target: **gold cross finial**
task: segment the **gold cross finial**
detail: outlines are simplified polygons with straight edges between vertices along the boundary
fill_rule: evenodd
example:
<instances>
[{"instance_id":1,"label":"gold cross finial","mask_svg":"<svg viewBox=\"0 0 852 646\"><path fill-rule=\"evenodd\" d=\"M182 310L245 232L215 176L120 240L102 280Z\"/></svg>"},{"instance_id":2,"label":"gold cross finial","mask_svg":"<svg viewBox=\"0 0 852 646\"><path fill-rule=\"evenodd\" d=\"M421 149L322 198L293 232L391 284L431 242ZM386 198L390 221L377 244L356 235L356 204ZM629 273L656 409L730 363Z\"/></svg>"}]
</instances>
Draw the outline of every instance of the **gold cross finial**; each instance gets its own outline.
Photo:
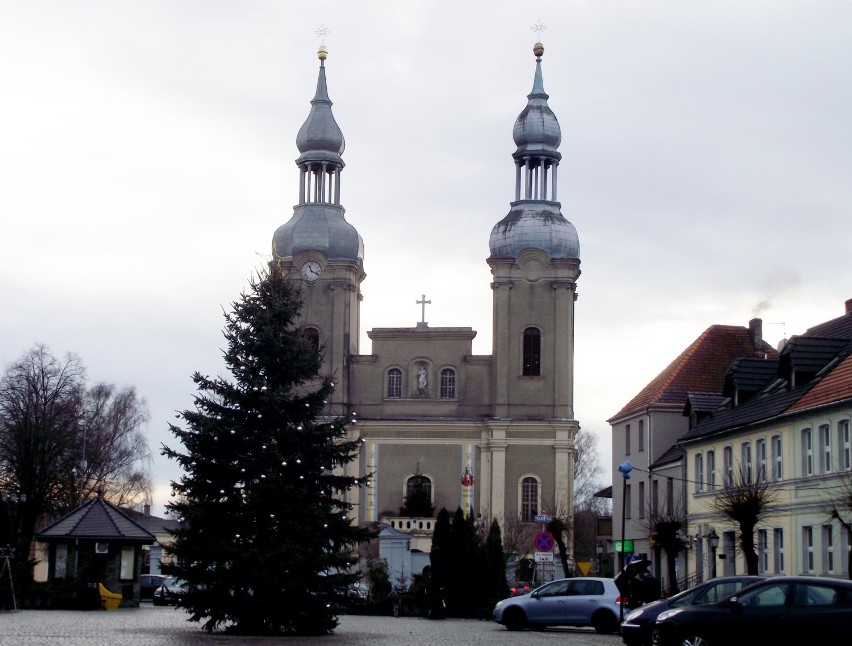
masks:
<instances>
[{"instance_id":1,"label":"gold cross finial","mask_svg":"<svg viewBox=\"0 0 852 646\"><path fill-rule=\"evenodd\" d=\"M539 42L541 39L542 32L547 29L547 26L543 24L543 23L539 18L534 25L530 26L530 29L536 33L536 37Z\"/></svg>"}]
</instances>

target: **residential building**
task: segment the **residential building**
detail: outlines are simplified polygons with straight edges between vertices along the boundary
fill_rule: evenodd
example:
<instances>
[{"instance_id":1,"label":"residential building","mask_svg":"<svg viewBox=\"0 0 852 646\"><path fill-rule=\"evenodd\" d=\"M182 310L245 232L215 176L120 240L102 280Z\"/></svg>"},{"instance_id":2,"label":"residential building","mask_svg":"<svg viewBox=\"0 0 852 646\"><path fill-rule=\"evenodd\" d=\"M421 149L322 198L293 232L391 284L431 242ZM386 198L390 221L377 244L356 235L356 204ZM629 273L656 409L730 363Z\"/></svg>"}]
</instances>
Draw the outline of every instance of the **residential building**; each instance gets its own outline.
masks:
<instances>
[{"instance_id":1,"label":"residential building","mask_svg":"<svg viewBox=\"0 0 852 646\"><path fill-rule=\"evenodd\" d=\"M753 318L747 326L713 325L706 330L617 413L608 420L612 428L613 497L614 539L633 540L632 554L651 558L655 575L668 588L672 575L662 568L664 557L660 545L653 542L654 522L661 517L685 517L686 484L683 451L675 442L690 429L690 422L702 419L722 401L727 370L735 360L742 358L764 361L773 360L777 355L776 351L762 339L762 320ZM628 462L634 467L629 480L623 480L617 467ZM717 474L719 460L704 465L705 475L709 467Z\"/></svg>"},{"instance_id":2,"label":"residential building","mask_svg":"<svg viewBox=\"0 0 852 646\"><path fill-rule=\"evenodd\" d=\"M716 563L718 576L745 572L745 565L740 548L738 527L720 516L715 503L724 487L752 482L765 483L774 498L754 537L760 574L810 574L848 578L849 539L845 526L830 512L836 507L848 527L852 514L847 502L852 486L852 443L849 432L852 421L852 299L846 302L845 315L815 326L785 343L776 360L760 364L741 362L732 365L726 380L726 401L687 432L679 441L687 471L688 517L691 537L704 549L689 551L687 569L700 577L713 576L713 555L707 542L711 530L721 538ZM711 479L706 464L722 455L722 473Z\"/></svg>"}]
</instances>

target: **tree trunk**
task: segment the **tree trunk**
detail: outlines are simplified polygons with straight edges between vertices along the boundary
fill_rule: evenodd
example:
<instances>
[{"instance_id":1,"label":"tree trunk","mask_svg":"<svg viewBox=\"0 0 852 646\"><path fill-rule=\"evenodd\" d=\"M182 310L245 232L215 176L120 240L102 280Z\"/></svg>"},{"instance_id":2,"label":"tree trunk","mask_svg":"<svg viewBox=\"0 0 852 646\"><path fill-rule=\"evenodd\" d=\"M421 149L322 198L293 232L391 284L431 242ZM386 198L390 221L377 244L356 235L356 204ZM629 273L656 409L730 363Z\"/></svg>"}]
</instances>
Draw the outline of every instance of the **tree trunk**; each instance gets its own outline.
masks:
<instances>
[{"instance_id":1,"label":"tree trunk","mask_svg":"<svg viewBox=\"0 0 852 646\"><path fill-rule=\"evenodd\" d=\"M741 524L740 529L740 542L746 566L746 573L749 575L758 575L759 565L758 556L755 549L754 540L754 526L750 524Z\"/></svg>"},{"instance_id":2,"label":"tree trunk","mask_svg":"<svg viewBox=\"0 0 852 646\"><path fill-rule=\"evenodd\" d=\"M673 551L666 551L667 567L670 584L669 585L669 596L673 595L679 592L679 587L677 579L676 561L677 557L677 552Z\"/></svg>"}]
</instances>

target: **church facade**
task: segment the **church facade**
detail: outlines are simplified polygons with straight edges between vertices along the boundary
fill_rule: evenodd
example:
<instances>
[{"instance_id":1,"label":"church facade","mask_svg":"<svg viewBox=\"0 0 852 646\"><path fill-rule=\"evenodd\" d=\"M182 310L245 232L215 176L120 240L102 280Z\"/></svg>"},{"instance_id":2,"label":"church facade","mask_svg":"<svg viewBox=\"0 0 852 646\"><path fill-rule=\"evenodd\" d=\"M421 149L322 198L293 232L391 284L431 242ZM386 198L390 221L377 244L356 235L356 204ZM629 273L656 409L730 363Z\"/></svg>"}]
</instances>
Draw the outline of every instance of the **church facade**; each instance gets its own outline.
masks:
<instances>
[{"instance_id":1,"label":"church facade","mask_svg":"<svg viewBox=\"0 0 852 646\"><path fill-rule=\"evenodd\" d=\"M299 284L304 302L301 323L304 335L324 349L324 371L335 376L335 391L325 411L332 416L355 410L357 423L350 432L367 438L358 459L348 467L354 475L373 473L370 486L352 494L360 523L386 521L426 539L417 546L428 550L430 518L397 523L406 498L415 488L428 493L436 511L445 508L452 514L459 507L476 518L531 525L540 514L568 517L573 513L574 438L579 428L573 409L574 316L580 260L577 231L561 214L556 188L561 131L543 87L541 43L536 44L533 88L514 126L516 182L505 191L511 199L509 213L494 225L489 239L493 302L493 346L491 355L473 355L471 343L477 332L467 327L431 327L424 320L409 328L372 328L366 332L373 346L363 355L360 348L362 284L366 277L363 240L345 217L340 180L343 169L344 137L332 114L326 79L326 48L320 47L318 84L308 117L298 133L299 200L290 219L273 233L272 262Z\"/></svg>"}]
</instances>

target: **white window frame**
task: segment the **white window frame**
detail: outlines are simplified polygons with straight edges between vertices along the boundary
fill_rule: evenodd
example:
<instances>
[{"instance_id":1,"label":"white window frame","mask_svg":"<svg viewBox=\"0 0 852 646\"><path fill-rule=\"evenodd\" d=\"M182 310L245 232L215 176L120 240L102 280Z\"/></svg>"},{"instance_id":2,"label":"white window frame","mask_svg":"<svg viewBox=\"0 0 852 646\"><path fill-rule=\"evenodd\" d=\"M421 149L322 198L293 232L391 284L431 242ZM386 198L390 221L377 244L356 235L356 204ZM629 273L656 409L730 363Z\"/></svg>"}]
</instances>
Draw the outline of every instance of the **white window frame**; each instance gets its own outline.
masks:
<instances>
[{"instance_id":1,"label":"white window frame","mask_svg":"<svg viewBox=\"0 0 852 646\"><path fill-rule=\"evenodd\" d=\"M774 560L774 570L775 574L783 574L785 570L784 569L784 528L773 528Z\"/></svg>"},{"instance_id":2,"label":"white window frame","mask_svg":"<svg viewBox=\"0 0 852 646\"><path fill-rule=\"evenodd\" d=\"M402 398L403 384L403 371L398 367L392 367L388 369L385 382L385 395L387 399L398 399Z\"/></svg>"},{"instance_id":3,"label":"white window frame","mask_svg":"<svg viewBox=\"0 0 852 646\"><path fill-rule=\"evenodd\" d=\"M703 454L699 452L695 456L694 460L695 464L694 483L694 489L695 493L702 493L704 490L704 464L703 460L704 458Z\"/></svg>"},{"instance_id":4,"label":"white window frame","mask_svg":"<svg viewBox=\"0 0 852 646\"><path fill-rule=\"evenodd\" d=\"M708 490L713 491L716 485L715 454L715 450L708 450L706 456L706 466Z\"/></svg>"},{"instance_id":5,"label":"white window frame","mask_svg":"<svg viewBox=\"0 0 852 646\"><path fill-rule=\"evenodd\" d=\"M802 464L802 476L805 477L812 476L814 472L813 469L813 446L812 429L808 427L801 430Z\"/></svg>"},{"instance_id":6,"label":"white window frame","mask_svg":"<svg viewBox=\"0 0 852 646\"><path fill-rule=\"evenodd\" d=\"M446 367L440 370L439 399L457 399L457 374L454 368Z\"/></svg>"},{"instance_id":7,"label":"white window frame","mask_svg":"<svg viewBox=\"0 0 852 646\"><path fill-rule=\"evenodd\" d=\"M753 482L753 471L752 460L751 441L746 441L741 444L741 476L743 479L745 484Z\"/></svg>"},{"instance_id":8,"label":"white window frame","mask_svg":"<svg viewBox=\"0 0 852 646\"><path fill-rule=\"evenodd\" d=\"M823 572L830 575L835 573L835 549L833 535L834 527L830 524L822 525L822 558Z\"/></svg>"},{"instance_id":9,"label":"white window frame","mask_svg":"<svg viewBox=\"0 0 852 646\"><path fill-rule=\"evenodd\" d=\"M802 526L802 539L803 561L802 565L804 574L814 574L814 545L813 526Z\"/></svg>"},{"instance_id":10,"label":"white window frame","mask_svg":"<svg viewBox=\"0 0 852 646\"><path fill-rule=\"evenodd\" d=\"M839 464L838 463L839 470L852 470L852 436L850 436L850 424L848 419L844 419L837 422L838 436Z\"/></svg>"},{"instance_id":11,"label":"white window frame","mask_svg":"<svg viewBox=\"0 0 852 646\"><path fill-rule=\"evenodd\" d=\"M534 522L534 516L540 513L541 509L541 480L537 475L531 474L526 474L519 478L518 485L518 509L521 522ZM535 499L533 508L527 489L527 485L533 484L527 481L528 479L534 481L535 485Z\"/></svg>"},{"instance_id":12,"label":"white window frame","mask_svg":"<svg viewBox=\"0 0 852 646\"><path fill-rule=\"evenodd\" d=\"M783 442L781 434L776 434L771 437L772 465L772 480L777 482L783 480Z\"/></svg>"},{"instance_id":13,"label":"white window frame","mask_svg":"<svg viewBox=\"0 0 852 646\"><path fill-rule=\"evenodd\" d=\"M821 473L828 474L832 472L832 462L831 429L830 424L822 424L818 427L820 452L820 469Z\"/></svg>"},{"instance_id":14,"label":"white window frame","mask_svg":"<svg viewBox=\"0 0 852 646\"><path fill-rule=\"evenodd\" d=\"M734 482L733 448L731 445L726 445L723 449L723 487L732 487Z\"/></svg>"},{"instance_id":15,"label":"white window frame","mask_svg":"<svg viewBox=\"0 0 852 646\"><path fill-rule=\"evenodd\" d=\"M758 574L765 575L769 570L769 561L768 538L768 530L764 529L759 529L757 533L758 537L757 545L758 551Z\"/></svg>"},{"instance_id":16,"label":"white window frame","mask_svg":"<svg viewBox=\"0 0 852 646\"><path fill-rule=\"evenodd\" d=\"M756 478L757 482L761 483L766 482L768 478L767 469L767 454L766 441L763 437L755 441L755 450Z\"/></svg>"}]
</instances>

